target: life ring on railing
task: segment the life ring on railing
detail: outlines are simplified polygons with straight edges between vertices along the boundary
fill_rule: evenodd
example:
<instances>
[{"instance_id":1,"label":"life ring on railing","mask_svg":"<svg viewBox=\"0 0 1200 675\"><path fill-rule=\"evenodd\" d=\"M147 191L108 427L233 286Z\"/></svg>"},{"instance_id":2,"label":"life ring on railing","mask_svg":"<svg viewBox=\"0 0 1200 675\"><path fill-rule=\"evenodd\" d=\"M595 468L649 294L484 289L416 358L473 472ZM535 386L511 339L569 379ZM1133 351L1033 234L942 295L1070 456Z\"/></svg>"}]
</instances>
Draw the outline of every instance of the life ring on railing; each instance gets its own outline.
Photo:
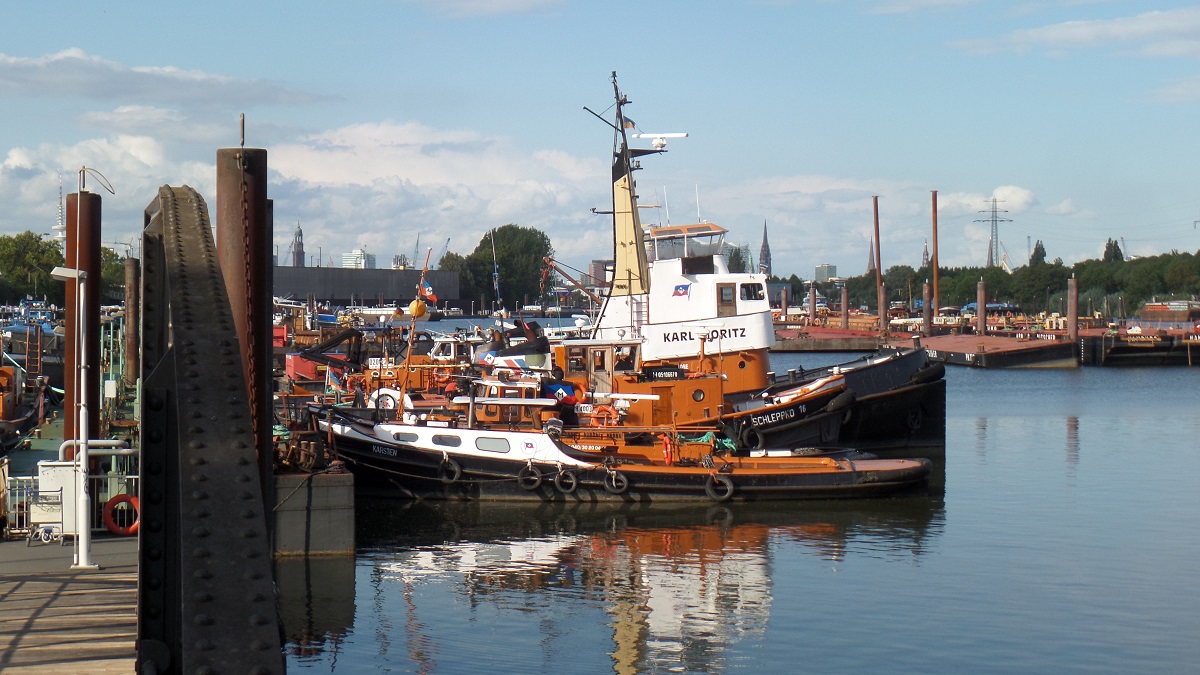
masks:
<instances>
[{"instance_id":1,"label":"life ring on railing","mask_svg":"<svg viewBox=\"0 0 1200 675\"><path fill-rule=\"evenodd\" d=\"M124 536L134 535L138 532L140 520L140 510L138 497L127 494L120 494L113 497L105 504L103 512L103 521L108 531L114 534ZM117 524L114 517L116 507L125 503L129 504L137 515L131 524L122 527Z\"/></svg>"},{"instance_id":2,"label":"life ring on railing","mask_svg":"<svg viewBox=\"0 0 1200 675\"><path fill-rule=\"evenodd\" d=\"M594 408L591 420L592 425L600 427L607 426L615 426L618 420L618 413L611 405L602 405Z\"/></svg>"}]
</instances>

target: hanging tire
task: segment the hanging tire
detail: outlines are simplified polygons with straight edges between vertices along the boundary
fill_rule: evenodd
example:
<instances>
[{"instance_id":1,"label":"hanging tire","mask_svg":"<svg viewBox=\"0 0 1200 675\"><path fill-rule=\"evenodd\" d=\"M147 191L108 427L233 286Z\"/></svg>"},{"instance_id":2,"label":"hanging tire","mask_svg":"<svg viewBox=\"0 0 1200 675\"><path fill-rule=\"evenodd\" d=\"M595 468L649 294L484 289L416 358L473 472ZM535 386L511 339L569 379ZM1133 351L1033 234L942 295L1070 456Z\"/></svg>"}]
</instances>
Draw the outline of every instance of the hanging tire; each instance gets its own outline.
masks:
<instances>
[{"instance_id":1,"label":"hanging tire","mask_svg":"<svg viewBox=\"0 0 1200 675\"><path fill-rule=\"evenodd\" d=\"M556 489L560 492L567 495L572 494L577 490L579 483L579 479L576 473L572 470L567 469L561 471L554 476L553 482Z\"/></svg>"},{"instance_id":2,"label":"hanging tire","mask_svg":"<svg viewBox=\"0 0 1200 675\"><path fill-rule=\"evenodd\" d=\"M376 404L376 408L384 410L392 410L396 408L396 399L389 394L381 394L377 397Z\"/></svg>"},{"instance_id":3,"label":"hanging tire","mask_svg":"<svg viewBox=\"0 0 1200 675\"><path fill-rule=\"evenodd\" d=\"M528 491L532 491L537 489L541 486L543 478L541 473L537 468L530 464L521 469L517 476L517 484L522 488Z\"/></svg>"},{"instance_id":4,"label":"hanging tire","mask_svg":"<svg viewBox=\"0 0 1200 675\"><path fill-rule=\"evenodd\" d=\"M114 534L124 536L132 535L138 533L140 518L139 497L127 494L118 494L110 499L105 505L103 511L103 521L108 531ZM122 504L129 504L136 515L132 523L124 526L118 525L115 520L115 509Z\"/></svg>"},{"instance_id":5,"label":"hanging tire","mask_svg":"<svg viewBox=\"0 0 1200 675\"><path fill-rule=\"evenodd\" d=\"M741 444L744 449L762 450L766 444L764 433L752 426L747 426L741 431L740 440Z\"/></svg>"},{"instance_id":6,"label":"hanging tire","mask_svg":"<svg viewBox=\"0 0 1200 675\"><path fill-rule=\"evenodd\" d=\"M855 402L856 396L854 392L848 390L840 393L836 396L826 405L825 410L828 412L833 412L847 407Z\"/></svg>"},{"instance_id":7,"label":"hanging tire","mask_svg":"<svg viewBox=\"0 0 1200 675\"><path fill-rule=\"evenodd\" d=\"M620 472L615 471L611 471L605 474L603 481L603 485L606 491L614 495L618 495L622 494L628 490L630 484L628 478Z\"/></svg>"},{"instance_id":8,"label":"hanging tire","mask_svg":"<svg viewBox=\"0 0 1200 675\"><path fill-rule=\"evenodd\" d=\"M735 487L731 478L724 475L710 474L707 479L705 485L705 492L709 498L719 503L728 502L733 496L735 491Z\"/></svg>"},{"instance_id":9,"label":"hanging tire","mask_svg":"<svg viewBox=\"0 0 1200 675\"><path fill-rule=\"evenodd\" d=\"M437 476L441 482L448 485L458 481L462 475L462 468L455 459L448 457L444 457L438 467Z\"/></svg>"}]
</instances>

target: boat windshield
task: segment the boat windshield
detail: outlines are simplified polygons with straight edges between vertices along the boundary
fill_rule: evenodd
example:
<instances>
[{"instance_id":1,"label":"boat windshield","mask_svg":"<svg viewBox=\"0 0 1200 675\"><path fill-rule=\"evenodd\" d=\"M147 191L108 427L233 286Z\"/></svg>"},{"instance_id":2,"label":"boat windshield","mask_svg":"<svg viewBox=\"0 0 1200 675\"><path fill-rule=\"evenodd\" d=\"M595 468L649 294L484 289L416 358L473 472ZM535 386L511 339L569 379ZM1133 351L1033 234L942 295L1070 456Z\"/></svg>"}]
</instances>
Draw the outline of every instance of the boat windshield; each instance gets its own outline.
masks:
<instances>
[{"instance_id":1,"label":"boat windshield","mask_svg":"<svg viewBox=\"0 0 1200 675\"><path fill-rule=\"evenodd\" d=\"M689 225L652 228L647 232L649 260L656 260L717 255L723 252L725 229L711 223L700 223Z\"/></svg>"}]
</instances>

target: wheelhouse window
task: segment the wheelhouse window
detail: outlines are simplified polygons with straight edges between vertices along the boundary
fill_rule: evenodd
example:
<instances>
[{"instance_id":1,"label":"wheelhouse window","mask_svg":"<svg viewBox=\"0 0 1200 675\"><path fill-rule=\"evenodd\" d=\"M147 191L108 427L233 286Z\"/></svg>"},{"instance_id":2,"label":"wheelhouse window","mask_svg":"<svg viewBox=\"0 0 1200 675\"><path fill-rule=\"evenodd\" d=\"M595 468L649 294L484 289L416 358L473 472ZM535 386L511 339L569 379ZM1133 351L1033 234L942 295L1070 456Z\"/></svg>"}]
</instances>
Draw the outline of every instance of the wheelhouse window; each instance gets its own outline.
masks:
<instances>
[{"instance_id":1,"label":"wheelhouse window","mask_svg":"<svg viewBox=\"0 0 1200 675\"><path fill-rule=\"evenodd\" d=\"M740 285L740 298L743 300L763 300L765 297L765 293L762 284L756 283L748 283Z\"/></svg>"},{"instance_id":2,"label":"wheelhouse window","mask_svg":"<svg viewBox=\"0 0 1200 675\"><path fill-rule=\"evenodd\" d=\"M636 358L636 346L630 345L621 345L614 348L614 372L629 372L635 370Z\"/></svg>"}]
</instances>

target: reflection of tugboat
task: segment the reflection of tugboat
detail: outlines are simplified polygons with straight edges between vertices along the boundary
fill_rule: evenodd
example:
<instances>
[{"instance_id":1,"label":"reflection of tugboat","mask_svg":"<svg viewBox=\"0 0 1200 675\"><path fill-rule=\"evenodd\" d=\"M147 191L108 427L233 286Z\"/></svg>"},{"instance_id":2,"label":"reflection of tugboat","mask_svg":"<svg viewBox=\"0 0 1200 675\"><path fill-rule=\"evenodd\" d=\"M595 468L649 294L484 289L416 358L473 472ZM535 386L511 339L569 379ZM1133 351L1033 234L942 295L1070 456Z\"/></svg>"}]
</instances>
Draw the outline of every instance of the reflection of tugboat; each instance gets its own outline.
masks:
<instances>
[{"instance_id":1,"label":"reflection of tugboat","mask_svg":"<svg viewBox=\"0 0 1200 675\"><path fill-rule=\"evenodd\" d=\"M413 670L423 663L431 670L470 668L450 651L433 651L439 626L448 619L447 601L510 631L520 631L528 618L547 635L568 635L565 626L578 627L578 615L561 611L536 613L548 606L603 608L604 652L611 657L613 672L722 672L742 645L759 639L780 607L796 612L779 583L781 564L789 569L814 561L884 560L906 565L925 555L943 527L944 513L938 501L919 498L870 502L830 502L799 509L789 505L672 507L440 502L360 502L358 565L369 579L368 601L336 608L342 634L358 634L357 644L325 638L309 656L324 649L327 659L347 660L365 668L386 658L391 664L405 656L397 645L409 644ZM310 595L321 601L341 587L313 574ZM328 608L328 601L310 606L312 612ZM334 623L318 615L317 628ZM302 647L293 637L289 650Z\"/></svg>"}]
</instances>

